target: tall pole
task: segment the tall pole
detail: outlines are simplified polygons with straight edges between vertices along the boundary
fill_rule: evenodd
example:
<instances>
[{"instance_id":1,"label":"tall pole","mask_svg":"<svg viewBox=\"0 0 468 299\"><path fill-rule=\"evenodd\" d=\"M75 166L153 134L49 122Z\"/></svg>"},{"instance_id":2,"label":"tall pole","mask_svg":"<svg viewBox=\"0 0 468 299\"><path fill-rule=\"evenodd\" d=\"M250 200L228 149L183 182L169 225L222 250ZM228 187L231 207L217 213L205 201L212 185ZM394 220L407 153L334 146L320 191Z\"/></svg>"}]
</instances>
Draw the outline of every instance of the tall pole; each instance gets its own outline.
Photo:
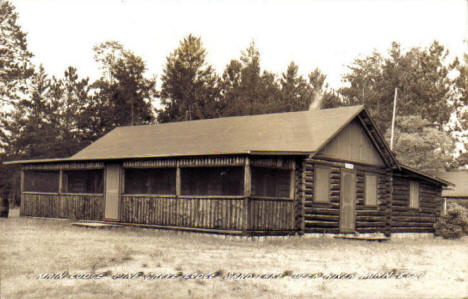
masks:
<instances>
[{"instance_id":1,"label":"tall pole","mask_svg":"<svg viewBox=\"0 0 468 299\"><path fill-rule=\"evenodd\" d=\"M465 45L465 50L467 50L468 48L468 18L466 18L465 33L464 41ZM468 0L466 2L466 12L468 15Z\"/></svg>"},{"instance_id":2,"label":"tall pole","mask_svg":"<svg viewBox=\"0 0 468 299\"><path fill-rule=\"evenodd\" d=\"M395 88L394 100L393 111L392 121L391 130L391 136L390 145L390 149L393 150L393 146L394 132L394 127L396 111L397 96L398 90L399 89Z\"/></svg>"}]
</instances>

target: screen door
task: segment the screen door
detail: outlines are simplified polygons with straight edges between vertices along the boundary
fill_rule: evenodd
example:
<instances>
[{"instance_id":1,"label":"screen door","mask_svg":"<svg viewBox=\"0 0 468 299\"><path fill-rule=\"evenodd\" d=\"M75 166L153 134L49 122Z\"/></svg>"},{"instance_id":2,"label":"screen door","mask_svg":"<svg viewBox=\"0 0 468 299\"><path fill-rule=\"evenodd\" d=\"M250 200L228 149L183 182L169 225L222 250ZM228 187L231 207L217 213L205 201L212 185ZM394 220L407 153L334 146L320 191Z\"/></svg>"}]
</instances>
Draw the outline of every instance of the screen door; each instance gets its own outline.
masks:
<instances>
[{"instance_id":1,"label":"screen door","mask_svg":"<svg viewBox=\"0 0 468 299\"><path fill-rule=\"evenodd\" d=\"M119 216L120 182L120 178L121 166L118 164L107 164L106 167L106 178L105 176L106 181L105 186L106 186L105 195L105 213L104 218L107 220L119 220Z\"/></svg>"}]
</instances>

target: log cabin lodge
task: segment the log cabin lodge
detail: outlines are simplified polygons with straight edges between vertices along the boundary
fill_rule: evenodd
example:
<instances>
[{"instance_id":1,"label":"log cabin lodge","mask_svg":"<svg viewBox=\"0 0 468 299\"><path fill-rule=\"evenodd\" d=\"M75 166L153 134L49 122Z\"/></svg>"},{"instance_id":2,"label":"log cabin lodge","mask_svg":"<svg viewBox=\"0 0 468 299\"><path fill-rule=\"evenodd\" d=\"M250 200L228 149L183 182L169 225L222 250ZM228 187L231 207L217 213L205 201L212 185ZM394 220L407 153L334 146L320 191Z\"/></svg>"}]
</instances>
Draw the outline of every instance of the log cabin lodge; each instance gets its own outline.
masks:
<instances>
[{"instance_id":1,"label":"log cabin lodge","mask_svg":"<svg viewBox=\"0 0 468 299\"><path fill-rule=\"evenodd\" d=\"M433 225L442 208L441 191L449 182L410 168L399 163L363 105L340 108L177 122L153 125L118 127L69 158L13 161L6 164L21 164L21 204L20 215L88 220L171 229L247 235L283 235L315 233L383 233L387 236L397 232L433 232Z\"/></svg>"}]
</instances>

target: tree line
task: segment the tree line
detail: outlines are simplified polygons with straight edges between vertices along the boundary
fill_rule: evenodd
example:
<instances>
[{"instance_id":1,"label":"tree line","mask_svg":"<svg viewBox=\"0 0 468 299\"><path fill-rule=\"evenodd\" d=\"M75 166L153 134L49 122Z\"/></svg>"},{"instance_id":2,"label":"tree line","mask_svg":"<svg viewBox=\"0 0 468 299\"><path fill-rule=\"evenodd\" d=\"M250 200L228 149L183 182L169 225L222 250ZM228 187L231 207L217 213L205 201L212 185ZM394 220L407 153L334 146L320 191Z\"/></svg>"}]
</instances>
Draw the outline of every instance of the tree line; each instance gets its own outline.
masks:
<instances>
[{"instance_id":1,"label":"tree line","mask_svg":"<svg viewBox=\"0 0 468 299\"><path fill-rule=\"evenodd\" d=\"M2 108L0 123L1 161L70 156L117 126L148 124L232 116L307 110L312 101L320 99L322 108L361 104L366 105L381 132L389 139L394 93L398 89L398 105L394 151L400 161L422 170L435 172L448 168L468 165L468 154L456 154L455 142L464 142L468 128L468 56L462 61L449 58L448 50L436 41L427 47L416 47L406 51L395 41L386 53L375 52L366 57L359 57L348 67L349 71L342 76L343 86L334 90L326 82L326 75L318 68L305 76L300 74L298 65L291 61L284 73L277 74L261 68L261 56L253 41L237 58L231 60L220 75L207 61L207 52L200 37L191 34L185 37L166 59L166 63L160 78L161 88L156 88L156 77L147 77L145 61L132 51L116 41L106 41L94 47L94 58L101 70L100 78L92 82L87 78L79 78L77 67L67 66L62 77L50 76L41 65L35 67L31 61L33 54L28 50L27 37L18 24L18 15L10 1L1 1L0 6L0 104ZM4 189L17 189L18 177L13 166L0 166L0 185Z\"/></svg>"}]
</instances>

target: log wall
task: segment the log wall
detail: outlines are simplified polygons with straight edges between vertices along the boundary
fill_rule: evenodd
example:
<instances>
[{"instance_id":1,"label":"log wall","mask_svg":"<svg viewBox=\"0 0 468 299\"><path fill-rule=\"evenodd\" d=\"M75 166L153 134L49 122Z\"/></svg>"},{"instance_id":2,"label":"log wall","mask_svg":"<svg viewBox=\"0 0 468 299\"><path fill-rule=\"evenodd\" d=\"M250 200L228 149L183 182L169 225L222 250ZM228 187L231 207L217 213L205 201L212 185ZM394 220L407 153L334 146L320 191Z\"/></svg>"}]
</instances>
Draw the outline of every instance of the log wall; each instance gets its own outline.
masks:
<instances>
[{"instance_id":1,"label":"log wall","mask_svg":"<svg viewBox=\"0 0 468 299\"><path fill-rule=\"evenodd\" d=\"M104 199L102 194L60 194L32 193L25 192L22 196L21 216L50 217L53 218L66 218L80 220L103 220L103 211Z\"/></svg>"},{"instance_id":2,"label":"log wall","mask_svg":"<svg viewBox=\"0 0 468 299\"><path fill-rule=\"evenodd\" d=\"M314 170L315 164L313 160L306 159L304 164L305 178L305 189L304 212L304 216L305 232L337 233L339 232L340 198L340 193L341 175L340 168L336 166L330 165L331 169L329 180L330 191L329 194L329 202L314 202Z\"/></svg>"},{"instance_id":3,"label":"log wall","mask_svg":"<svg viewBox=\"0 0 468 299\"><path fill-rule=\"evenodd\" d=\"M334 232L338 232L339 208L339 193L334 195L330 202L326 203L320 203L314 202L314 169L315 165L311 159L305 159L303 163L304 179L304 229L305 233L312 232L326 232L330 233ZM336 195L338 195L338 202L336 202ZM336 175L336 168L335 173Z\"/></svg>"},{"instance_id":4,"label":"log wall","mask_svg":"<svg viewBox=\"0 0 468 299\"><path fill-rule=\"evenodd\" d=\"M419 208L409 208L409 189L411 179L407 178L408 177L394 175L393 186L392 221L392 232L434 232L433 226L441 212L442 207L441 188L423 181L418 181L420 186L419 195Z\"/></svg>"},{"instance_id":5,"label":"log wall","mask_svg":"<svg viewBox=\"0 0 468 299\"><path fill-rule=\"evenodd\" d=\"M295 227L299 234L303 235L305 230L304 223L304 209L305 209L304 205L305 201L304 202L305 188L305 174L304 167L305 163L301 160L296 161L295 178L294 182L295 184L294 188L295 210Z\"/></svg>"},{"instance_id":6,"label":"log wall","mask_svg":"<svg viewBox=\"0 0 468 299\"><path fill-rule=\"evenodd\" d=\"M391 178L389 174L376 169L363 168L357 165L356 170L356 231L360 233L367 233L386 232L388 235L389 224L387 220L387 216L389 212L388 208L390 204L389 189L388 185ZM370 206L365 204L365 174L372 174L377 175L377 206Z\"/></svg>"},{"instance_id":7,"label":"log wall","mask_svg":"<svg viewBox=\"0 0 468 299\"><path fill-rule=\"evenodd\" d=\"M344 168L344 163L328 161L317 161L313 159L305 159L303 168L304 180L304 231L307 233L340 233L340 212L341 190L341 169ZM391 182L391 174L387 173L381 168L354 164L354 170L356 174L356 193L355 210L356 232L365 233L383 232L388 233L390 228ZM325 165L331 168L329 180L329 202L314 202L314 169L316 165ZM365 174L367 173L377 174L377 206L365 206Z\"/></svg>"}]
</instances>

